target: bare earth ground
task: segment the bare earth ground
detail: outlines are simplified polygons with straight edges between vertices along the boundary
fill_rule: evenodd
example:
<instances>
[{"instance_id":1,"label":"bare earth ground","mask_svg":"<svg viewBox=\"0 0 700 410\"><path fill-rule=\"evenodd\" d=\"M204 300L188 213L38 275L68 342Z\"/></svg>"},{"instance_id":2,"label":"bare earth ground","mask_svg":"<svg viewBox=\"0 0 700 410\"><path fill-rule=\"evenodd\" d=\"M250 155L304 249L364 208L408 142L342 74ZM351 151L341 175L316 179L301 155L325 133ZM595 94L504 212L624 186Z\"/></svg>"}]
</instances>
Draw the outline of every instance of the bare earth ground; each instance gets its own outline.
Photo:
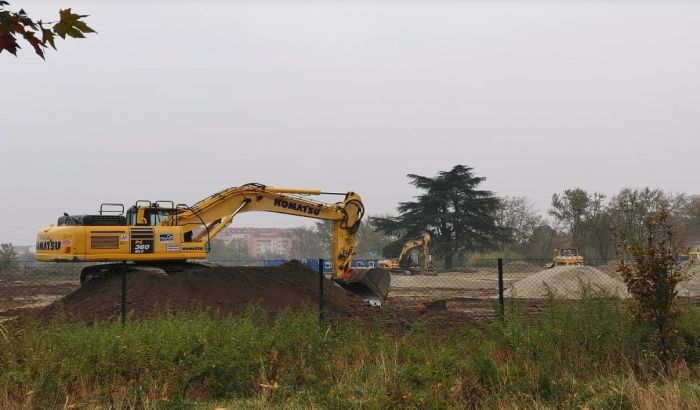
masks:
<instances>
[{"instance_id":1,"label":"bare earth ground","mask_svg":"<svg viewBox=\"0 0 700 410\"><path fill-rule=\"evenodd\" d=\"M61 298L79 287L79 280L65 280L67 279L54 280L43 278L37 279L25 278L19 279L5 278L0 280L0 322L4 321L24 313L33 311L46 306Z\"/></svg>"},{"instance_id":2,"label":"bare earth ground","mask_svg":"<svg viewBox=\"0 0 700 410\"><path fill-rule=\"evenodd\" d=\"M477 324L485 324L494 320L498 311L498 282L497 273L491 269L472 273L456 272L441 273L436 276L420 276L392 275L392 285L387 302L387 307L396 317L409 322L426 314L439 317L443 315L446 321L456 321ZM32 279L30 273L20 278L7 277L0 279L0 322L29 313L38 311L79 288L78 280L67 277L51 279L44 276ZM519 299L516 301L506 300L506 309L509 309L511 303L515 303L525 317L536 317L546 302L542 299ZM679 293L682 303L700 307L700 299L695 297L700 291L700 280L686 284L682 284ZM503 276L506 290L514 283L538 272L510 272ZM118 299L112 304L118 306ZM682 290L692 288L691 292Z\"/></svg>"},{"instance_id":3,"label":"bare earth ground","mask_svg":"<svg viewBox=\"0 0 700 410\"><path fill-rule=\"evenodd\" d=\"M412 318L419 317L427 312L439 315L444 314L453 318L462 318L470 322L484 323L490 321L494 318L497 306L496 301L498 284L497 275L493 272L464 273L460 272L448 272L433 276L414 276L392 275L392 285L387 303L393 312ZM30 273L21 278L7 278L0 280L0 322L25 314L38 311L79 288L77 277L73 280L64 277L55 280L44 277L32 279ZM527 273L510 273L505 280L507 285L528 275ZM445 301L444 309L441 305L436 309L429 304L436 301Z\"/></svg>"},{"instance_id":4,"label":"bare earth ground","mask_svg":"<svg viewBox=\"0 0 700 410\"><path fill-rule=\"evenodd\" d=\"M495 271L490 270L472 273L456 272L444 272L434 276L414 276L392 275L392 285L387 303L398 310L414 310L423 311L432 302L444 300L446 310L462 316L468 322L478 324L485 324L495 320L498 310L498 276ZM541 310L544 304L544 300L519 300L518 303L522 311L526 316L535 315ZM515 282L533 274L535 272L515 272L504 275L504 285L506 289Z\"/></svg>"}]
</instances>

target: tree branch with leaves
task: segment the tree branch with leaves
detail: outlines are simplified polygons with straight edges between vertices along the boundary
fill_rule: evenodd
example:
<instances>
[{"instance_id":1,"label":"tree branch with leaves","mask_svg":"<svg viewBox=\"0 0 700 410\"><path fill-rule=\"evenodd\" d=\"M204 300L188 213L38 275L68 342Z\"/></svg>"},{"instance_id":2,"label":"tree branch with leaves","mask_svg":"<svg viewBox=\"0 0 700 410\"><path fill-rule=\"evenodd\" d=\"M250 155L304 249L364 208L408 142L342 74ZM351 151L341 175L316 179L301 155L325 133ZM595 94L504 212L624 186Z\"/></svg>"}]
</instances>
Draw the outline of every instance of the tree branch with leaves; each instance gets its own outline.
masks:
<instances>
[{"instance_id":1,"label":"tree branch with leaves","mask_svg":"<svg viewBox=\"0 0 700 410\"><path fill-rule=\"evenodd\" d=\"M82 19L88 16L73 13L70 8L59 10L59 20L48 22L33 19L22 9L16 12L10 10L8 1L0 0L0 55L4 50L15 56L21 47L17 41L22 38L32 46L36 54L45 59L45 50L49 47L56 49L55 40L57 36L63 39L67 37L78 38L84 38L87 33L97 33L85 23Z\"/></svg>"}]
</instances>

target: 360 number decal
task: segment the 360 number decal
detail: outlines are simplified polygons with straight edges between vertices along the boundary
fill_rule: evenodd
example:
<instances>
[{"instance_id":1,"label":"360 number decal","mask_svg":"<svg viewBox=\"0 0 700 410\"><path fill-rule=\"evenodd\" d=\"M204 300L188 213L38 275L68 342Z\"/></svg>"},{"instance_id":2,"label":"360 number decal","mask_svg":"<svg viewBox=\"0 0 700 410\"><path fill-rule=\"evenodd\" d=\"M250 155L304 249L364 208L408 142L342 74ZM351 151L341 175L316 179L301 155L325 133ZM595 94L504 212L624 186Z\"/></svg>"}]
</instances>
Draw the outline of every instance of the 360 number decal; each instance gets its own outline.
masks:
<instances>
[{"instance_id":1,"label":"360 number decal","mask_svg":"<svg viewBox=\"0 0 700 410\"><path fill-rule=\"evenodd\" d=\"M132 240L131 245L131 253L138 254L142 254L153 253L153 240Z\"/></svg>"}]
</instances>

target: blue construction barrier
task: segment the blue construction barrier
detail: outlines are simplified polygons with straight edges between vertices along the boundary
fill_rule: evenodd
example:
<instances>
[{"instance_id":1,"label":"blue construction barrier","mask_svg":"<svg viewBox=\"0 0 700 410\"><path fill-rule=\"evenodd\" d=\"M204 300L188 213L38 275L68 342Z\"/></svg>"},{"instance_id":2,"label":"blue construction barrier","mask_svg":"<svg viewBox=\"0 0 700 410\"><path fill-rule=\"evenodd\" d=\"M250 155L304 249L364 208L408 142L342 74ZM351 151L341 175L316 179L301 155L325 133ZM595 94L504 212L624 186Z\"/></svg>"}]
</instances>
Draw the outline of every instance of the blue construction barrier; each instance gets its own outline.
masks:
<instances>
[{"instance_id":1,"label":"blue construction barrier","mask_svg":"<svg viewBox=\"0 0 700 410\"><path fill-rule=\"evenodd\" d=\"M351 263L351 267L358 268L372 268L378 266L378 259L354 259ZM263 266L270 267L279 266L289 261L286 259L267 259L263 261ZM319 268L318 263L318 259L301 259L300 261L311 269L317 272ZM326 260L324 264L323 273L332 273L332 266L331 262Z\"/></svg>"}]
</instances>

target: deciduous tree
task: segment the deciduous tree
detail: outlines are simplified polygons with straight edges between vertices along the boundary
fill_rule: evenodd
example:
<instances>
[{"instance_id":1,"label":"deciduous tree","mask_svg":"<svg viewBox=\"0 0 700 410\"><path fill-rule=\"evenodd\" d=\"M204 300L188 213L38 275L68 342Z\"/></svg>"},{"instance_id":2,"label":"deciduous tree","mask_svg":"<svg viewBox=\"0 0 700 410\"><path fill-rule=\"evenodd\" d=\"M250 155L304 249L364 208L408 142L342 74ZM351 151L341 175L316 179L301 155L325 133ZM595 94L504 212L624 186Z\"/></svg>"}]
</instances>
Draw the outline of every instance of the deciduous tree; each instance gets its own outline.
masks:
<instances>
[{"instance_id":1,"label":"deciduous tree","mask_svg":"<svg viewBox=\"0 0 700 410\"><path fill-rule=\"evenodd\" d=\"M647 231L645 225L645 221L647 216L654 214L663 208L668 210L670 215L680 209L685 204L685 195L678 195L668 194L660 189L653 189L649 187L640 189L631 189L627 188L622 190L616 195L612 199L609 206L615 225L626 232L628 240L633 240L639 243L644 243L647 239Z\"/></svg>"},{"instance_id":2,"label":"deciduous tree","mask_svg":"<svg viewBox=\"0 0 700 410\"><path fill-rule=\"evenodd\" d=\"M315 227L298 227L292 229L292 246L290 254L290 257L296 259L303 259L327 257L328 253L328 248L323 247L324 242L321 241Z\"/></svg>"},{"instance_id":3,"label":"deciduous tree","mask_svg":"<svg viewBox=\"0 0 700 410\"><path fill-rule=\"evenodd\" d=\"M607 259L612 253L614 248L611 230L611 219L604 195L600 193L590 193L580 188L566 189L562 194L553 194L551 207L548 212L555 220L557 225L565 227L564 232L569 235L574 245L580 248L587 258Z\"/></svg>"},{"instance_id":4,"label":"deciduous tree","mask_svg":"<svg viewBox=\"0 0 700 410\"><path fill-rule=\"evenodd\" d=\"M503 229L506 236L501 247L504 252L510 245L517 246L522 245L532 236L535 229L544 224L544 220L536 211L533 204L525 197L507 197L501 198L500 208L496 211L496 224Z\"/></svg>"},{"instance_id":5,"label":"deciduous tree","mask_svg":"<svg viewBox=\"0 0 700 410\"><path fill-rule=\"evenodd\" d=\"M678 257L678 247L675 236L675 230L670 221L670 208L663 201L656 209L643 216L639 224L641 232L636 224L623 223L615 226L618 262L620 271L629 291L634 299L635 315L637 319L651 323L656 329L661 357L667 359L670 352L670 341L674 334L673 320L678 314L675 304L677 293L676 287L683 278L683 265L677 263Z\"/></svg>"},{"instance_id":6,"label":"deciduous tree","mask_svg":"<svg viewBox=\"0 0 700 410\"><path fill-rule=\"evenodd\" d=\"M213 239L211 243L211 249L207 257L208 260L213 261L226 262L243 261L251 258L250 257L247 241L238 239L233 239L232 241L228 242L218 239Z\"/></svg>"}]
</instances>

